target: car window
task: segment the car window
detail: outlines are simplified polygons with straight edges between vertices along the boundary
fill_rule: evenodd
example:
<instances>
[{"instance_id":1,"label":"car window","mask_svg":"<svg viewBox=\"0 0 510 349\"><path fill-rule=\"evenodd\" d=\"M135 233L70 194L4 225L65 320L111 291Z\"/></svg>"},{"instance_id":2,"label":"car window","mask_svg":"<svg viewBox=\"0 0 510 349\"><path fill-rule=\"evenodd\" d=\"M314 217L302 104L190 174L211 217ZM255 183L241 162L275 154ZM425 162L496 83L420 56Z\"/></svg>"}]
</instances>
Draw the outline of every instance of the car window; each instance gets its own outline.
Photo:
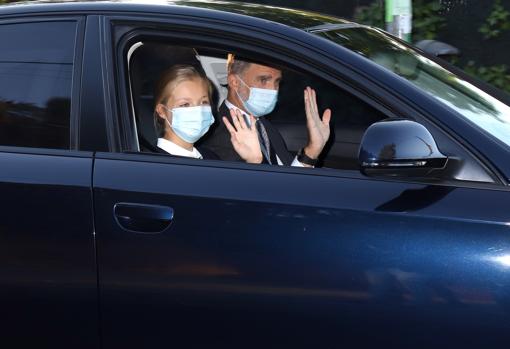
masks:
<instances>
[{"instance_id":1,"label":"car window","mask_svg":"<svg viewBox=\"0 0 510 349\"><path fill-rule=\"evenodd\" d=\"M319 32L317 34L354 51L404 78L457 112L463 117L470 121L474 126L479 127L508 146L510 146L510 107L453 73L443 68L438 64L423 56L413 48L393 38L387 34L377 29L362 26L329 31Z\"/></svg>"},{"instance_id":2,"label":"car window","mask_svg":"<svg viewBox=\"0 0 510 349\"><path fill-rule=\"evenodd\" d=\"M281 70L282 74L276 107L267 117L281 136L291 156L288 164L307 143L308 137L303 97L303 91L306 86L311 86L317 91L318 107L321 114L327 108L332 109L331 135L315 167L344 171L345 176L361 175L358 156L362 139L367 128L374 123L390 118L403 116L389 113L386 105L382 105L378 109L378 102L369 96L362 97L352 92L348 86L334 84L324 77L311 73L303 66L296 67L265 57L259 63L276 67ZM132 38L122 50L121 64L127 65L129 70L126 94L131 103L126 109L124 122L134 125L136 135L128 136L129 140L136 136L136 146L129 145L129 151L136 150L146 153L164 153L157 148L158 136L155 125L154 94L156 82L162 71L177 64L192 65L205 73L215 87L211 104L215 113L215 121L209 130L195 145L207 147L215 152L219 149L214 141L218 128L223 127L221 117L225 116L217 111L226 95L227 74L225 61L231 48L204 47L203 43L195 45L170 42L166 42L159 37L153 40L144 37L144 41L136 41ZM410 178L397 176L399 180L426 181L453 181L494 182L494 178L485 165L438 128L428 123L427 126L435 139L440 150L450 160L449 165L431 177ZM222 145L230 142L229 137L224 139Z\"/></svg>"},{"instance_id":3,"label":"car window","mask_svg":"<svg viewBox=\"0 0 510 349\"><path fill-rule=\"evenodd\" d=\"M307 143L306 117L304 108L303 91L308 85L317 91L319 109L323 111L327 108L332 109L331 137L321 157L320 167L354 170L358 168L357 159L359 144L366 128L372 123L387 118L384 114L348 93L321 79L281 66L283 76L278 94L278 102L273 112L267 117L282 135L289 151L294 155ZM211 130L221 126L221 115L216 109L226 97L226 87L227 82L226 59L228 53L201 47L185 47L149 42L145 42L132 51L129 64L135 116L141 150L153 151L157 141L157 137L154 127L154 87L160 73L175 64L191 64L204 71L214 86L213 104L216 114L216 120ZM210 131L197 144L207 144Z\"/></svg>"},{"instance_id":4,"label":"car window","mask_svg":"<svg viewBox=\"0 0 510 349\"><path fill-rule=\"evenodd\" d=\"M2 47L0 54L0 145L62 149L69 149L70 143L70 117L73 64L76 30L76 23L71 21L57 22L17 23L0 25L0 40Z\"/></svg>"}]
</instances>

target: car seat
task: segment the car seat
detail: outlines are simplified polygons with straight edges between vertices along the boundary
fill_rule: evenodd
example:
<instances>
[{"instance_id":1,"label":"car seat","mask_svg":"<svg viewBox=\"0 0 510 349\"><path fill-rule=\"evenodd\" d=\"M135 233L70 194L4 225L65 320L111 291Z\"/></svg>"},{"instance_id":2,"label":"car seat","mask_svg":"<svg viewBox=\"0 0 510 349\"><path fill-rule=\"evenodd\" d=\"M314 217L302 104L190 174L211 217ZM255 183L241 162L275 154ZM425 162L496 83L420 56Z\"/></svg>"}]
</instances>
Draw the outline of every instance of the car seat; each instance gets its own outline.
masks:
<instances>
[{"instance_id":1,"label":"car seat","mask_svg":"<svg viewBox=\"0 0 510 349\"><path fill-rule=\"evenodd\" d=\"M176 64L187 64L195 66L198 69L204 71L196 57L196 51L192 48L175 46L159 43L143 43L136 47L129 58L129 68L133 106L137 128L140 151L145 152L156 152L157 137L154 121L153 107L154 105L154 91L156 82L163 71Z\"/></svg>"}]
</instances>

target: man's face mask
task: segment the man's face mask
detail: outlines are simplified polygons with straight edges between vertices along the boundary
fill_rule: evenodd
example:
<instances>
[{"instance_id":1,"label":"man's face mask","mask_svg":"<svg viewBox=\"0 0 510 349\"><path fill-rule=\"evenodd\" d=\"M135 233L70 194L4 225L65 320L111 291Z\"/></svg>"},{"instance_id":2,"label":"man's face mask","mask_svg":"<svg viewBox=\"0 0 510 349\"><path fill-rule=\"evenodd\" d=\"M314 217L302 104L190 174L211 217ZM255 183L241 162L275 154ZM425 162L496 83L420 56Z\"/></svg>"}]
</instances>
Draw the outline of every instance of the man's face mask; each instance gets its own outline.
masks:
<instances>
[{"instance_id":1,"label":"man's face mask","mask_svg":"<svg viewBox=\"0 0 510 349\"><path fill-rule=\"evenodd\" d=\"M210 106L197 106L193 107L185 107L169 109L166 106L165 109L172 112L172 124L166 119L167 122L176 134L178 136L185 141L192 144L199 140L209 129L210 126L214 123L214 119L211 108Z\"/></svg>"},{"instance_id":2,"label":"man's face mask","mask_svg":"<svg viewBox=\"0 0 510 349\"><path fill-rule=\"evenodd\" d=\"M236 92L239 98L243 104L246 110L251 114L256 117L264 116L272 112L276 104L278 95L278 91L276 90L250 87L238 76L239 80L247 87L249 88L249 98L245 101L242 99L237 91Z\"/></svg>"}]
</instances>

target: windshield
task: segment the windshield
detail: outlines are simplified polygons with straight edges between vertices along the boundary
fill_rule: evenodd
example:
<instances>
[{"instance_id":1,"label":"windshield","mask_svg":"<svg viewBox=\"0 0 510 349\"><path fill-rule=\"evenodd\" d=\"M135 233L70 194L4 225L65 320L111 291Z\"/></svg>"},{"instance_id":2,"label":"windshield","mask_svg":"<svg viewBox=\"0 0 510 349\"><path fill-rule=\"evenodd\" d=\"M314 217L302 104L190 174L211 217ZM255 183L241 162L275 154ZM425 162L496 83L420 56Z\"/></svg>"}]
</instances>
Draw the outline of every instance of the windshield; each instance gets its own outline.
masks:
<instances>
[{"instance_id":1,"label":"windshield","mask_svg":"<svg viewBox=\"0 0 510 349\"><path fill-rule=\"evenodd\" d=\"M444 68L423 56L416 51L394 39L383 32L373 28L365 27L357 27L314 33L335 42L367 58L406 79L438 100L452 108L476 125L506 144L510 147L510 107Z\"/></svg>"}]
</instances>

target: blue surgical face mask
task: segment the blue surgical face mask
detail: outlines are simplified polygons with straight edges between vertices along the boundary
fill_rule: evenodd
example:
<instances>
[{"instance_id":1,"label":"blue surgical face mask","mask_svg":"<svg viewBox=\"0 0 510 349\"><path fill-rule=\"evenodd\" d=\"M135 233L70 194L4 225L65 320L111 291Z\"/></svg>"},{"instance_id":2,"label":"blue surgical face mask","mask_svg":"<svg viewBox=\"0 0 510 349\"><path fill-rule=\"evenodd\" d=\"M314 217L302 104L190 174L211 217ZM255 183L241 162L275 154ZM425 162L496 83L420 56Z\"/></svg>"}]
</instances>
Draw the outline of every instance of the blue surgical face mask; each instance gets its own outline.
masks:
<instances>
[{"instance_id":1,"label":"blue surgical face mask","mask_svg":"<svg viewBox=\"0 0 510 349\"><path fill-rule=\"evenodd\" d=\"M172 128L176 135L185 141L192 144L199 140L209 129L210 126L214 123L214 119L211 108L210 106L197 106L193 107L184 107L169 109L166 106L165 108L172 113L172 124L166 119L168 124Z\"/></svg>"},{"instance_id":2,"label":"blue surgical face mask","mask_svg":"<svg viewBox=\"0 0 510 349\"><path fill-rule=\"evenodd\" d=\"M251 114L256 117L264 116L272 112L277 102L278 92L277 90L257 88L253 87L249 87L240 77L238 77L241 82L250 89L248 100L244 101L239 95L237 91L236 92L238 97L243 104L247 112Z\"/></svg>"}]
</instances>

